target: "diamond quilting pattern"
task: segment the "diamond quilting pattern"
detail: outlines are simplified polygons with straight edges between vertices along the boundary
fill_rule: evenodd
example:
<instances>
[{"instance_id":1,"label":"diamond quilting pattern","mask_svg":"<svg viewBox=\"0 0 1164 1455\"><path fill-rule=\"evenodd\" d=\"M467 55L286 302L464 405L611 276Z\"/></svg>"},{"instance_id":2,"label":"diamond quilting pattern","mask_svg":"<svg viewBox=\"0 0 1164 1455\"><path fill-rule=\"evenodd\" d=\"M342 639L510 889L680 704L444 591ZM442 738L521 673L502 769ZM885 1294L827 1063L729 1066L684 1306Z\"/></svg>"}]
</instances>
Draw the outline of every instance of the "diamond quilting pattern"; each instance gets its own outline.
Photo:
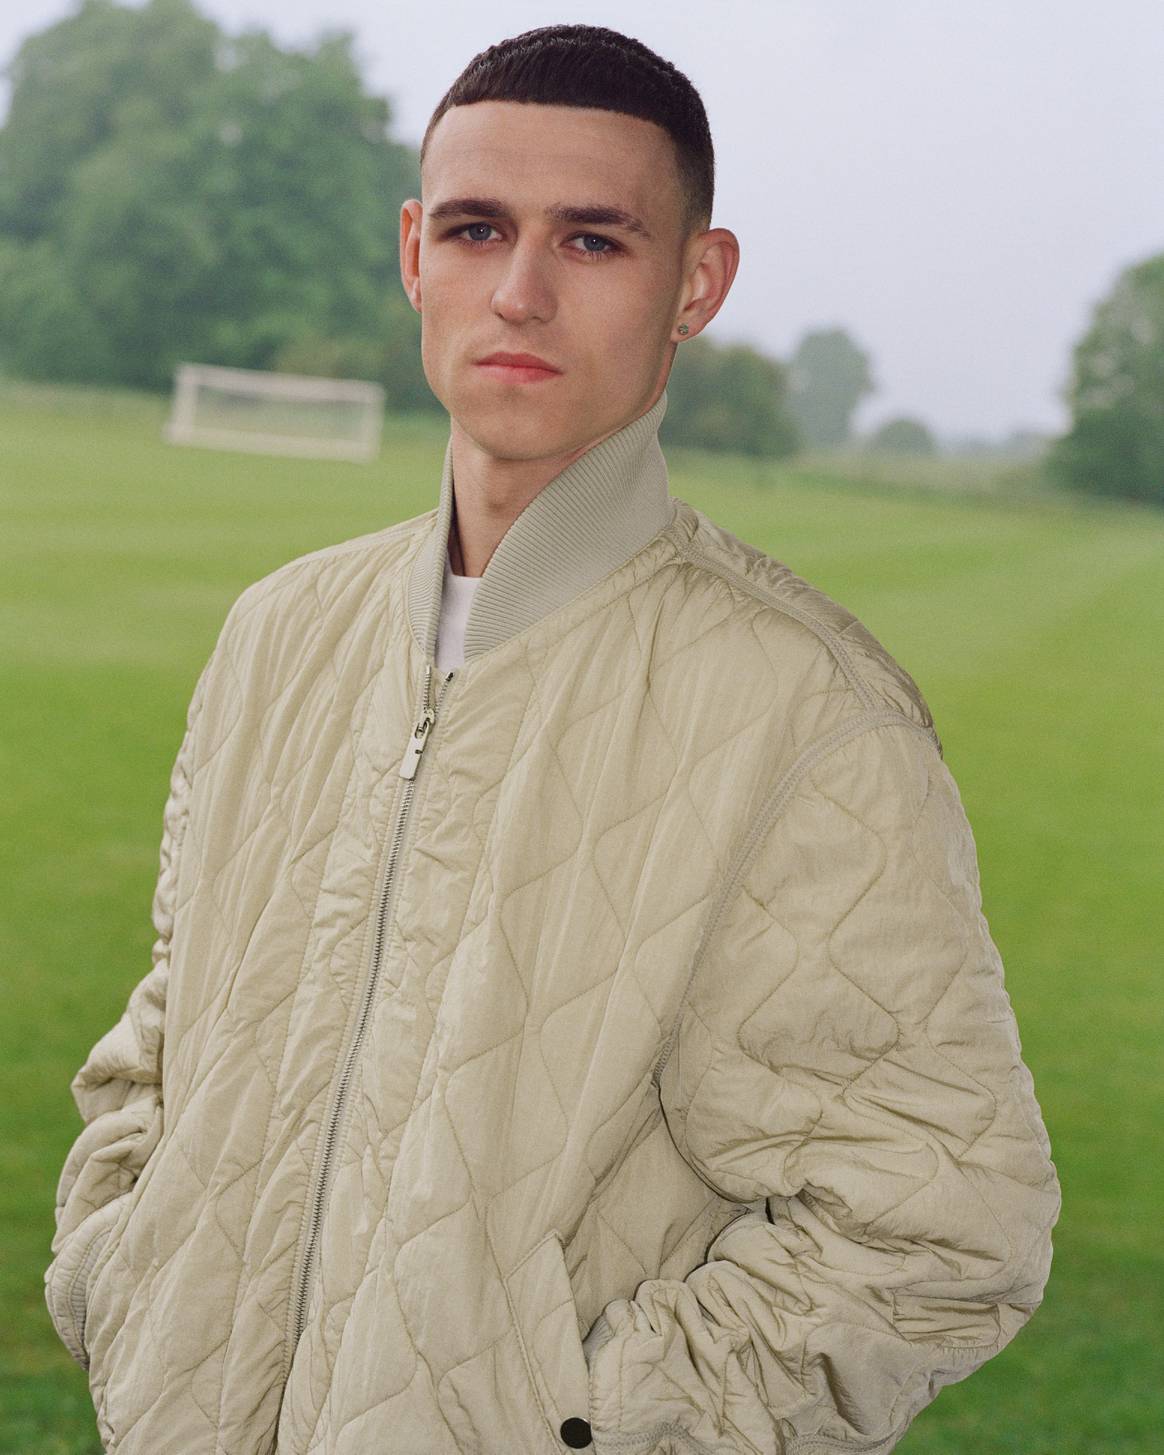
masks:
<instances>
[{"instance_id":1,"label":"diamond quilting pattern","mask_svg":"<svg viewBox=\"0 0 1164 1455\"><path fill-rule=\"evenodd\" d=\"M1031 1179L1030 1146L1048 1149L978 899L974 851L922 694L853 616L680 501L673 525L578 599L457 669L416 778L373 1006L335 1149L301 1339L293 1341L291 1312L324 1122L369 966L373 908L424 663L405 616L408 574L434 514L295 561L239 597L201 682L166 818L155 961L174 951L174 993L138 994L133 1019L89 1068L91 1114L116 1075L149 1086L148 1041L164 1042L165 1137L138 1180L120 1238L91 1289L92 1379L102 1429L122 1455L152 1455L178 1432L187 1455L330 1455L552 1452L563 1448L545 1409L592 1425L598 1455L625 1437L658 1448L794 1450L793 1433L754 1405L760 1374L788 1408L827 1398L820 1348L858 1326L902 1390L919 1357L910 1337L942 1325L967 1278L986 1302L1004 1300L1054 1196L1044 1165L1011 1221L998 1219L994 1178ZM530 1338L574 1339L605 1310L614 1336L589 1370L594 1409L558 1407L543 1371L571 1369L570 1402L580 1399L576 1346L546 1348L532 1368L510 1277L552 1231L568 1264L575 1306L527 1287ZM792 1343L751 1350L742 1309L755 1321L777 1309ZM813 1427L822 1439L869 1435L833 1413ZM969 1343L1016 1323L981 1315ZM961 1042L967 1018L987 1028L971 1051ZM714 1375L695 1385L689 1346ZM953 1187L966 1215L943 1217ZM937 1226L942 1247L912 1251Z\"/></svg>"},{"instance_id":2,"label":"diamond quilting pattern","mask_svg":"<svg viewBox=\"0 0 1164 1455\"><path fill-rule=\"evenodd\" d=\"M934 1395L921 1370L927 1361L959 1379L1011 1338L1031 1311L1024 1302L1046 1273L1043 1236L1059 1205L1055 1174L1016 1126L1040 1122L980 901L970 833L955 784L923 726L905 718L852 735L818 760L770 819L684 1009L680 1049L665 1068L661 1090L669 1124L682 1155L724 1196L767 1206L768 1220L742 1219L719 1242L732 1261L699 1268L683 1284L660 1286L637 1315L666 1334L674 1323L689 1330L694 1354L730 1383L739 1371L691 1325L693 1299L736 1328L738 1300L754 1294L733 1270L743 1266L771 1292L770 1306L751 1305L760 1387L799 1384L789 1409L819 1403L828 1362L848 1348L866 1350L846 1403L855 1416L847 1431L836 1417L826 1433L840 1444L851 1435L896 1441L894 1430L864 1424L882 1386L900 1390L896 1414L906 1421ZM770 1409L740 1386L735 1414L742 1437L764 1449L782 1440ZM671 1373L686 1400L694 1398L690 1371L673 1359ZM718 1427L707 1404L700 1424L709 1439ZM655 1406L646 1380L638 1400L647 1415ZM615 1336L608 1360L633 1340ZM756 943L770 947L771 961L750 951ZM926 1340L944 1346L921 1355Z\"/></svg>"}]
</instances>

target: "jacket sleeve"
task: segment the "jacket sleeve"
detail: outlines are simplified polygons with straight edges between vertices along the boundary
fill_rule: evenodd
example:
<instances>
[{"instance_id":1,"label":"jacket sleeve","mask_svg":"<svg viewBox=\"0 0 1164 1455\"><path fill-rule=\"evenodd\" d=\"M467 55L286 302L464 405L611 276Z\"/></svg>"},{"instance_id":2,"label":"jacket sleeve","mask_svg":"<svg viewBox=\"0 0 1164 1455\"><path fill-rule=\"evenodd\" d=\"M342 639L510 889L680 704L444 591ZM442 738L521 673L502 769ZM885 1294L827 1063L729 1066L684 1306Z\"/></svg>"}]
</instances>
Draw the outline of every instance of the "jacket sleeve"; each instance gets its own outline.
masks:
<instances>
[{"instance_id":1,"label":"jacket sleeve","mask_svg":"<svg viewBox=\"0 0 1164 1455\"><path fill-rule=\"evenodd\" d=\"M595 1450L652 1451L667 1449L790 1455L890 1451L942 1386L964 1378L1007 1344L1038 1307L1048 1276L1060 1188L994 944L982 913L976 849L956 785L932 739L906 720L864 728L819 756L807 750L765 804L694 976L658 1086L664 1115L679 1153L707 1184L742 1210L713 1240L704 1263L682 1280L649 1279L605 1309L586 1338Z\"/></svg>"},{"instance_id":2,"label":"jacket sleeve","mask_svg":"<svg viewBox=\"0 0 1164 1455\"><path fill-rule=\"evenodd\" d=\"M158 876L152 904L152 921L156 933L150 970L132 991L121 1019L98 1040L71 1081L71 1093L85 1125L68 1152L56 1189L53 1258L44 1275L46 1303L56 1331L75 1361L87 1368L84 1329L87 1282L118 1216L161 1137L163 1119L161 1066L164 1020L179 857L189 815L192 745L206 678L203 671L189 704L184 738L172 770L164 812Z\"/></svg>"}]
</instances>

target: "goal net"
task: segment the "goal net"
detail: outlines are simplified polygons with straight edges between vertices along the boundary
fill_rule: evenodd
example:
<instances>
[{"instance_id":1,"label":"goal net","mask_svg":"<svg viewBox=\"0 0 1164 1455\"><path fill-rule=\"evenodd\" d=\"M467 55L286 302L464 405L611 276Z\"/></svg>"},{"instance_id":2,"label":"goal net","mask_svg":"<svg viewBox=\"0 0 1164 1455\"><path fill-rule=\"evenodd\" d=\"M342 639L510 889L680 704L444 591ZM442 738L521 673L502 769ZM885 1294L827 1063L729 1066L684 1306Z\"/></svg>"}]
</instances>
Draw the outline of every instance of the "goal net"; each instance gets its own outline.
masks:
<instances>
[{"instance_id":1,"label":"goal net","mask_svg":"<svg viewBox=\"0 0 1164 1455\"><path fill-rule=\"evenodd\" d=\"M384 407L384 389L374 383L186 363L178 366L170 415L164 429L165 438L174 443L275 454L367 461L378 456Z\"/></svg>"}]
</instances>

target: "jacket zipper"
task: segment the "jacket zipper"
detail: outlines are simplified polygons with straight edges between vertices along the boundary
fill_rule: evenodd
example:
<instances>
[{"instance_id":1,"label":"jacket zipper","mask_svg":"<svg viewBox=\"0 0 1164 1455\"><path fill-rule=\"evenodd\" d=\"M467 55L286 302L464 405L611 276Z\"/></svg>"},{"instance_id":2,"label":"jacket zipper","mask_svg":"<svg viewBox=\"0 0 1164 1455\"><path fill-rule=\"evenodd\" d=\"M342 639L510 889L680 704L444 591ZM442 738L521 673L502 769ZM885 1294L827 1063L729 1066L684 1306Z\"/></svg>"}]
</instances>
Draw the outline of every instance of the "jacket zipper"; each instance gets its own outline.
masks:
<instances>
[{"instance_id":1,"label":"jacket zipper","mask_svg":"<svg viewBox=\"0 0 1164 1455\"><path fill-rule=\"evenodd\" d=\"M399 768L399 776L405 780L394 826L391 847L378 902L378 913L370 967L364 989L355 1029L339 1074L332 1110L325 1129L323 1149L300 1274L293 1296L294 1320L285 1376L289 1373L290 1363L302 1334L315 1255L328 1191L328 1178L346 1107L348 1090L372 1008L378 982L391 892L396 878L396 866L414 793L417 770L443 698L455 672L445 673L435 706L429 706L432 663L426 660L421 713L410 738Z\"/></svg>"}]
</instances>

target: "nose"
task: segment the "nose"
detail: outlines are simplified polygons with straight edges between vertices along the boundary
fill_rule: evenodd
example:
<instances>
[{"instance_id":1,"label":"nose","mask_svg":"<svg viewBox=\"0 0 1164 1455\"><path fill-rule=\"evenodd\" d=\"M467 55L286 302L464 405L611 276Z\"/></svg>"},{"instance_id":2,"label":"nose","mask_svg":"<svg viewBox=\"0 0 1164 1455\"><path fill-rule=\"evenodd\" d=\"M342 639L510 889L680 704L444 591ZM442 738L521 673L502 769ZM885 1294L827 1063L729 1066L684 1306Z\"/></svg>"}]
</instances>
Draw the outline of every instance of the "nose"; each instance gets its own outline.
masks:
<instances>
[{"instance_id":1,"label":"nose","mask_svg":"<svg viewBox=\"0 0 1164 1455\"><path fill-rule=\"evenodd\" d=\"M549 273L551 262L532 242L526 246L519 245L514 247L494 290L492 300L493 311L508 322L550 321L556 312L556 302Z\"/></svg>"}]
</instances>

